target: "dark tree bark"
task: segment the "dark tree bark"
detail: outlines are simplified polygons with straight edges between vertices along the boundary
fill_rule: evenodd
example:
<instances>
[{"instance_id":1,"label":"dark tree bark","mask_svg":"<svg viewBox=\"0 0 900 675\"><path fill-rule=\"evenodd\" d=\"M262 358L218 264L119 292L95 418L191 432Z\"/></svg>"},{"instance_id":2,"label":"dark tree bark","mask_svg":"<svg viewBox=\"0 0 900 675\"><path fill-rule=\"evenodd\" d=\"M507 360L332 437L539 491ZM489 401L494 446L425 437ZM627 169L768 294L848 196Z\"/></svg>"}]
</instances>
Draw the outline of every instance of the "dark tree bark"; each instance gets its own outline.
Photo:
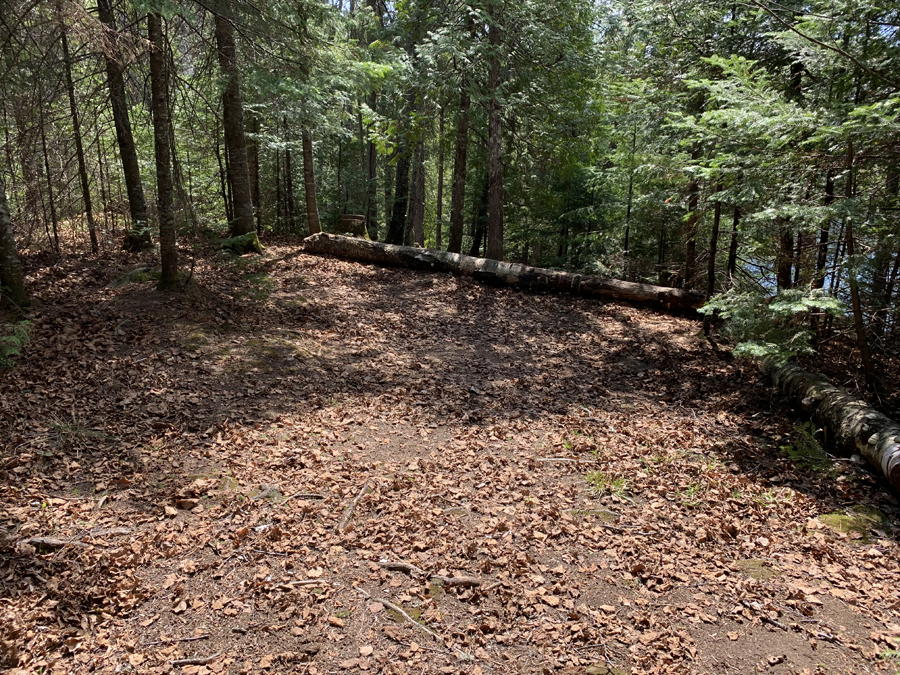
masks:
<instances>
[{"instance_id":1,"label":"dark tree bark","mask_svg":"<svg viewBox=\"0 0 900 675\"><path fill-rule=\"evenodd\" d=\"M793 284L792 276L794 249L794 240L793 233L790 227L790 222L778 216L776 223L779 239L779 249L776 264L776 277L778 290L784 290L792 288Z\"/></svg>"},{"instance_id":2,"label":"dark tree bark","mask_svg":"<svg viewBox=\"0 0 900 675\"><path fill-rule=\"evenodd\" d=\"M25 288L24 277L16 247L11 216L8 205L2 174L0 172L0 287L6 289L3 293L8 295L8 299L21 308L29 306L30 300Z\"/></svg>"},{"instance_id":3,"label":"dark tree bark","mask_svg":"<svg viewBox=\"0 0 900 675\"><path fill-rule=\"evenodd\" d=\"M696 239L701 215L699 211L699 197L700 193L699 180L694 180L689 184L688 191L689 196L688 203L688 216L686 220L684 231L685 252L684 283L685 288L693 288L696 280ZM699 158L699 151L694 151L693 155Z\"/></svg>"},{"instance_id":4,"label":"dark tree bark","mask_svg":"<svg viewBox=\"0 0 900 675\"><path fill-rule=\"evenodd\" d=\"M488 90L490 98L488 110L488 143L489 147L488 168L488 216L486 258L503 260L504 236L504 224L502 158L501 112L498 92L500 85L500 60L501 30L493 3L491 9L491 24L489 30L489 43L491 47L488 69Z\"/></svg>"},{"instance_id":5,"label":"dark tree bark","mask_svg":"<svg viewBox=\"0 0 900 675\"><path fill-rule=\"evenodd\" d=\"M444 131L445 113L443 105L440 110L439 123L438 152L438 175L436 213L436 249L442 250L442 232L443 194L444 172Z\"/></svg>"},{"instance_id":6,"label":"dark tree bark","mask_svg":"<svg viewBox=\"0 0 900 675\"><path fill-rule=\"evenodd\" d=\"M44 118L44 113L43 98L41 94L40 114L40 130L45 173L48 189L48 199L53 231L54 248L57 255L61 255L61 249L59 241L58 226L58 220L54 195L52 175L50 167L46 138Z\"/></svg>"},{"instance_id":7,"label":"dark tree bark","mask_svg":"<svg viewBox=\"0 0 900 675\"><path fill-rule=\"evenodd\" d=\"M416 147L414 155L413 183L410 204L410 221L409 226L412 236L412 240L415 245L424 246L425 187L425 146L424 141L419 141Z\"/></svg>"},{"instance_id":8,"label":"dark tree bark","mask_svg":"<svg viewBox=\"0 0 900 675\"><path fill-rule=\"evenodd\" d=\"M276 147L275 154L274 179L275 183L275 208L276 212L275 217L275 230L282 233L282 205L281 182L281 158L279 150Z\"/></svg>"},{"instance_id":9,"label":"dark tree bark","mask_svg":"<svg viewBox=\"0 0 900 675\"><path fill-rule=\"evenodd\" d=\"M251 190L251 197L254 209L256 220L256 229L258 234L262 233L263 216L261 202L260 178L259 165L259 144L255 135L259 133L260 125L258 115L250 114L248 121L248 130L250 133L247 140L247 145L248 167Z\"/></svg>"},{"instance_id":10,"label":"dark tree bark","mask_svg":"<svg viewBox=\"0 0 900 675\"><path fill-rule=\"evenodd\" d=\"M294 233L298 232L297 221L297 209L294 189L292 163L292 153L288 146L285 150L285 205L287 216L287 224L289 232Z\"/></svg>"},{"instance_id":11,"label":"dark tree bark","mask_svg":"<svg viewBox=\"0 0 900 675\"><path fill-rule=\"evenodd\" d=\"M178 265L175 237L175 219L173 205L173 188L170 137L169 79L165 54L165 46L160 15L151 13L148 17L148 38L150 45L150 65L156 171L157 179L157 206L160 236L160 252L162 271L158 286L159 291L172 290L177 285Z\"/></svg>"},{"instance_id":12,"label":"dark tree bark","mask_svg":"<svg viewBox=\"0 0 900 675\"><path fill-rule=\"evenodd\" d=\"M713 222L709 248L709 255L707 273L707 280L706 297L711 299L715 291L716 279L716 262L721 216L721 201L717 199L714 206ZM704 334L709 335L711 324L711 316L704 316L703 325ZM716 190L720 192L722 188L720 184Z\"/></svg>"},{"instance_id":13,"label":"dark tree bark","mask_svg":"<svg viewBox=\"0 0 900 675\"><path fill-rule=\"evenodd\" d=\"M403 244L406 231L409 188L410 158L408 147L404 139L396 165L396 178L392 210L386 238L386 243L398 245Z\"/></svg>"},{"instance_id":14,"label":"dark tree bark","mask_svg":"<svg viewBox=\"0 0 900 675\"><path fill-rule=\"evenodd\" d=\"M393 197L392 180L390 162L392 156L386 157L383 163L383 184L385 235L387 238L387 231L391 219L393 204Z\"/></svg>"},{"instance_id":15,"label":"dark tree bark","mask_svg":"<svg viewBox=\"0 0 900 675\"><path fill-rule=\"evenodd\" d=\"M461 252L464 223L464 210L466 179L469 116L471 101L467 89L467 80L464 75L461 82L459 111L458 115L451 202L451 221L447 251L457 253Z\"/></svg>"},{"instance_id":16,"label":"dark tree bark","mask_svg":"<svg viewBox=\"0 0 900 675\"><path fill-rule=\"evenodd\" d=\"M227 172L226 164L223 160L222 151L217 133L215 148L215 153L219 170L219 175L220 191L223 201L226 217L230 223L233 219L233 210L230 194L229 182L227 176Z\"/></svg>"},{"instance_id":17,"label":"dark tree bark","mask_svg":"<svg viewBox=\"0 0 900 675\"><path fill-rule=\"evenodd\" d=\"M829 242L830 218L827 218L820 228L820 234L817 249L815 277L813 282L813 286L818 289L823 288L825 282L827 258ZM834 202L834 180L833 173L830 169L826 174L825 193L823 204L827 206Z\"/></svg>"},{"instance_id":18,"label":"dark tree bark","mask_svg":"<svg viewBox=\"0 0 900 675\"><path fill-rule=\"evenodd\" d=\"M734 208L730 243L727 263L726 267L729 287L733 287L736 273L736 268L738 244L738 227L740 222L741 214L740 207L736 206Z\"/></svg>"},{"instance_id":19,"label":"dark tree bark","mask_svg":"<svg viewBox=\"0 0 900 675\"><path fill-rule=\"evenodd\" d=\"M377 151L375 143L370 140L366 144L367 160L367 176L366 191L365 214L365 226L370 238L374 240L378 239L378 225L376 216L377 192ZM377 95L373 92L370 96L369 107L374 110L377 103Z\"/></svg>"},{"instance_id":20,"label":"dark tree bark","mask_svg":"<svg viewBox=\"0 0 900 675\"><path fill-rule=\"evenodd\" d=\"M229 16L215 14L215 34L219 64L224 84L223 99L224 139L226 149L229 180L231 184L234 215L231 224L231 236L238 236L254 231L254 212L251 191L239 74L236 54L235 35L234 27ZM228 11L230 7L230 2L219 3Z\"/></svg>"},{"instance_id":21,"label":"dark tree bark","mask_svg":"<svg viewBox=\"0 0 900 675\"><path fill-rule=\"evenodd\" d=\"M139 251L151 245L146 204L138 160L128 112L129 107L125 90L123 57L118 45L118 36L111 0L98 0L97 5L99 18L106 28L106 46L104 53L110 99L120 157L126 188L132 225L130 233L126 235L125 248L132 251Z\"/></svg>"},{"instance_id":22,"label":"dark tree bark","mask_svg":"<svg viewBox=\"0 0 900 675\"><path fill-rule=\"evenodd\" d=\"M306 211L308 228L310 234L315 234L321 232L317 202L315 176L313 158L313 148L311 134L305 127L302 132L302 150L304 170L304 183L306 203Z\"/></svg>"},{"instance_id":23,"label":"dark tree bark","mask_svg":"<svg viewBox=\"0 0 900 675\"><path fill-rule=\"evenodd\" d=\"M79 119L71 70L71 57L68 44L67 34L64 24L60 23L62 48L66 85L70 107L74 136L83 201L88 227L92 252L96 254L99 250L99 246L91 199L89 182L85 159Z\"/></svg>"},{"instance_id":24,"label":"dark tree bark","mask_svg":"<svg viewBox=\"0 0 900 675\"><path fill-rule=\"evenodd\" d=\"M875 372L871 360L867 332L863 316L858 281L855 274L851 273L848 278L851 294L851 304L858 347L867 383L870 389L874 390L876 383ZM854 152L852 140L848 144L846 188L845 193L846 199L852 199L854 192ZM845 227L846 255L851 262L855 253L855 244L853 230L853 220L847 217Z\"/></svg>"}]
</instances>

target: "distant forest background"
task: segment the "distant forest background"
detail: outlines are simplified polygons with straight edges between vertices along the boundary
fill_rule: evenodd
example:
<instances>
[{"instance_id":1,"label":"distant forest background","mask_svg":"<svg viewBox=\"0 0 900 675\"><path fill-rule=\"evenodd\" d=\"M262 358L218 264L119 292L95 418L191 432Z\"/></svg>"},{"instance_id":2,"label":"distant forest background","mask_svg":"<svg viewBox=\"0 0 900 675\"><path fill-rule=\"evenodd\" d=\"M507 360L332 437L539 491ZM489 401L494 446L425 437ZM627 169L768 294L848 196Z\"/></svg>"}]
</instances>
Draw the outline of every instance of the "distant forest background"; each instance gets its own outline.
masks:
<instances>
[{"instance_id":1,"label":"distant forest background","mask_svg":"<svg viewBox=\"0 0 900 675\"><path fill-rule=\"evenodd\" d=\"M322 230L494 258L704 291L753 354L797 352L842 332L853 340L870 386L875 386L878 359L894 352L900 255L900 10L896 4L835 0L805 3L684 1L490 0L466 3L447 1L181 0L0 1L0 185L5 193L2 279L11 297L25 303L27 289L18 291L10 255L15 249L52 254L161 244L162 288L173 286L190 241L230 234L303 235Z\"/></svg>"}]
</instances>

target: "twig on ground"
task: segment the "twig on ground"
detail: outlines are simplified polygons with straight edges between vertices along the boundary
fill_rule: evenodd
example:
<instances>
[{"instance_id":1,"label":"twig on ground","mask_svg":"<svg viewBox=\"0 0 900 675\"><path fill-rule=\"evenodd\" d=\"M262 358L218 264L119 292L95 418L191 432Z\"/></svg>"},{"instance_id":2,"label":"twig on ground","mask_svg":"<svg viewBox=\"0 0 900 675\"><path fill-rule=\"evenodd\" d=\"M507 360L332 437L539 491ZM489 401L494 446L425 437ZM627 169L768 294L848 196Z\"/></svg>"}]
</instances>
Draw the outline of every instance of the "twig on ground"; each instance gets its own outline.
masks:
<instances>
[{"instance_id":1,"label":"twig on ground","mask_svg":"<svg viewBox=\"0 0 900 675\"><path fill-rule=\"evenodd\" d=\"M172 666L206 665L220 656L220 652L213 655L205 657L196 657L173 660L169 661Z\"/></svg>"},{"instance_id":2,"label":"twig on ground","mask_svg":"<svg viewBox=\"0 0 900 675\"><path fill-rule=\"evenodd\" d=\"M322 494L305 492L301 491L287 496L279 502L279 505L283 505L292 499L296 498L301 499L320 500L324 500L328 497Z\"/></svg>"},{"instance_id":3,"label":"twig on ground","mask_svg":"<svg viewBox=\"0 0 900 675\"><path fill-rule=\"evenodd\" d=\"M368 483L365 483L358 494L345 510L345 513L337 529L337 533L343 533L347 527L355 509L363 497L367 492L369 488Z\"/></svg>"},{"instance_id":4,"label":"twig on ground","mask_svg":"<svg viewBox=\"0 0 900 675\"><path fill-rule=\"evenodd\" d=\"M479 587L484 583L483 580L474 577L462 576L449 577L441 575L433 575L429 578L433 581L437 581L449 588L454 587Z\"/></svg>"},{"instance_id":5,"label":"twig on ground","mask_svg":"<svg viewBox=\"0 0 900 675\"><path fill-rule=\"evenodd\" d=\"M538 462L568 462L577 463L583 460L579 458L561 457L547 457L545 458L532 458L533 461Z\"/></svg>"},{"instance_id":6,"label":"twig on ground","mask_svg":"<svg viewBox=\"0 0 900 675\"><path fill-rule=\"evenodd\" d=\"M378 598L374 600L385 607L399 614L413 625L432 637L442 644L446 644L445 640L437 633L413 618L399 606L385 599ZM454 647L453 649L459 659L474 660L473 656L464 651Z\"/></svg>"},{"instance_id":7,"label":"twig on ground","mask_svg":"<svg viewBox=\"0 0 900 675\"><path fill-rule=\"evenodd\" d=\"M412 564L399 561L380 560L378 564L383 568L392 571L401 571L411 575L420 577L426 575L423 570Z\"/></svg>"},{"instance_id":8,"label":"twig on ground","mask_svg":"<svg viewBox=\"0 0 900 675\"><path fill-rule=\"evenodd\" d=\"M286 586L290 587L301 586L323 586L328 585L328 582L324 582L320 580L312 579L306 579L304 580L297 580L280 584L280 586Z\"/></svg>"}]
</instances>

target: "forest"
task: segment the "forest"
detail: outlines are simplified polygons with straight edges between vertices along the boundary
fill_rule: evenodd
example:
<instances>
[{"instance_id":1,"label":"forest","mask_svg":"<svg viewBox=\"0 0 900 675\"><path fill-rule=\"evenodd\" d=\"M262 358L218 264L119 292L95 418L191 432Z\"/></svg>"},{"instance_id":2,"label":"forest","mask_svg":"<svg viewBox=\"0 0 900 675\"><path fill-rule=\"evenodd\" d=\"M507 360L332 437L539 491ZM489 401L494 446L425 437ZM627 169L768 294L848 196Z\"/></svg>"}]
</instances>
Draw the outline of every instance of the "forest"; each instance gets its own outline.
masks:
<instances>
[{"instance_id":1,"label":"forest","mask_svg":"<svg viewBox=\"0 0 900 675\"><path fill-rule=\"evenodd\" d=\"M467 673L634 675L657 673L896 673L900 653L899 532L900 415L900 126L900 5L859 0L703 2L630 0L0 0L0 666L16 673Z\"/></svg>"},{"instance_id":2,"label":"forest","mask_svg":"<svg viewBox=\"0 0 900 675\"><path fill-rule=\"evenodd\" d=\"M3 181L19 247L60 255L71 250L160 245L163 288L172 286L179 270L178 241L247 233L297 235L328 231L610 277L702 290L746 334L749 351L798 350L772 327L745 324L776 291L794 312L832 313L851 323L868 386L874 388L878 354L892 350L900 246L898 242L897 7L854 4L679 3L664 5L566 0L549 8L543 3L225 2L25 3L6 0L3 15ZM4 220L4 283L20 302L25 298L11 263L13 241ZM815 337L829 339L834 317L827 324Z\"/></svg>"}]
</instances>

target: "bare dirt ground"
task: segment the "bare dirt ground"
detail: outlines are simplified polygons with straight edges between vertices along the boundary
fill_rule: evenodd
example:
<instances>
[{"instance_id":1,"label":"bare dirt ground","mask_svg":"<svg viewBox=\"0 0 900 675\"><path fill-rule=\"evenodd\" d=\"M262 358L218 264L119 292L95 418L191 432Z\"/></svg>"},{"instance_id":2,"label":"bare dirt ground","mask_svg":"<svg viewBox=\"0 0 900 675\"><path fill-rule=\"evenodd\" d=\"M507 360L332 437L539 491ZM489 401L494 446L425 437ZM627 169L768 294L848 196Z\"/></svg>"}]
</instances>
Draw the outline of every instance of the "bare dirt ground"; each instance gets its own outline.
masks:
<instances>
[{"instance_id":1,"label":"bare dirt ground","mask_svg":"<svg viewBox=\"0 0 900 675\"><path fill-rule=\"evenodd\" d=\"M141 264L139 257L71 258L57 265L31 259L29 281L41 303L33 314L32 342L13 368L0 371L0 534L0 655L3 666L17 673L468 673L896 673L898 663L881 657L900 635L897 499L864 466L824 455L809 424L787 416L752 367L715 355L693 321L619 305L485 288L463 279L391 270L305 255L294 246L272 246L264 256L237 260L213 253L199 258L185 292L160 297L152 280L109 288L109 282Z\"/></svg>"}]
</instances>

